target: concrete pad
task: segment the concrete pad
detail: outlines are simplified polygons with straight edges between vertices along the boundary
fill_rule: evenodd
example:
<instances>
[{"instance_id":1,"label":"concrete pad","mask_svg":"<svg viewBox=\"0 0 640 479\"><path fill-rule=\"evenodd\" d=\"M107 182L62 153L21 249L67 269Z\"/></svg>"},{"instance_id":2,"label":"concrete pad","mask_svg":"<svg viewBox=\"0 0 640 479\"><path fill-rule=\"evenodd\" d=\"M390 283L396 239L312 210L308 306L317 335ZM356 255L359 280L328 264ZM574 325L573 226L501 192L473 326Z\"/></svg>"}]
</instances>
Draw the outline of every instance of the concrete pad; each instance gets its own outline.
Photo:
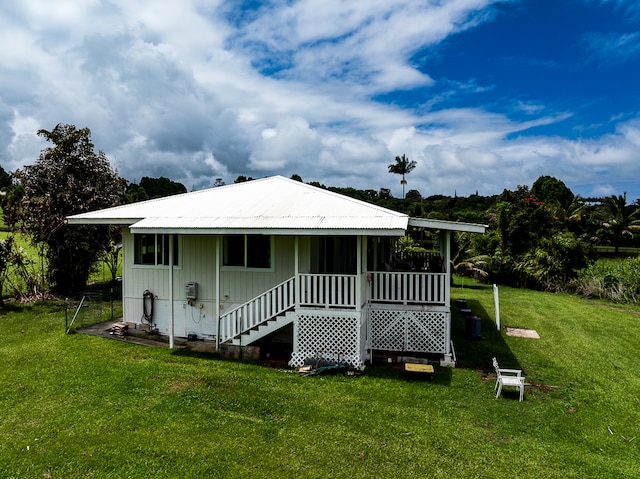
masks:
<instances>
[{"instance_id":1,"label":"concrete pad","mask_svg":"<svg viewBox=\"0 0 640 479\"><path fill-rule=\"evenodd\" d=\"M513 328L507 327L506 330L506 334L509 336L526 338L535 339L541 339L537 331L533 330L517 328Z\"/></svg>"}]
</instances>

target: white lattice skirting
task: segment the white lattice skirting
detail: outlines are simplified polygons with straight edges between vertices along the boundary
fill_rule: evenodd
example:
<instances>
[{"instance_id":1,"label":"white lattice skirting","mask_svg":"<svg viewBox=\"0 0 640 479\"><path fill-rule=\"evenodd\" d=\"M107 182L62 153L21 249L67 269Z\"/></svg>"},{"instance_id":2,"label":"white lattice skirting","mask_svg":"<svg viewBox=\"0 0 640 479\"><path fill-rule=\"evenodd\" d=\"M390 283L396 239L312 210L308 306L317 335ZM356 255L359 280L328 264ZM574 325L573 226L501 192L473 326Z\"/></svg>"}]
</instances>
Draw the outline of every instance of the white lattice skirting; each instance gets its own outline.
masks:
<instances>
[{"instance_id":1,"label":"white lattice skirting","mask_svg":"<svg viewBox=\"0 0 640 479\"><path fill-rule=\"evenodd\" d=\"M442 311L434 311L370 309L370 326L371 348L379 350L417 352L447 354L449 341L449 313Z\"/></svg>"},{"instance_id":2,"label":"white lattice skirting","mask_svg":"<svg viewBox=\"0 0 640 479\"><path fill-rule=\"evenodd\" d=\"M345 363L354 368L359 368L365 363L360 353L360 314L337 313L327 314L315 313L300 313L294 324L294 349L289 365L293 367L299 367L310 361L318 359L334 363Z\"/></svg>"}]
</instances>

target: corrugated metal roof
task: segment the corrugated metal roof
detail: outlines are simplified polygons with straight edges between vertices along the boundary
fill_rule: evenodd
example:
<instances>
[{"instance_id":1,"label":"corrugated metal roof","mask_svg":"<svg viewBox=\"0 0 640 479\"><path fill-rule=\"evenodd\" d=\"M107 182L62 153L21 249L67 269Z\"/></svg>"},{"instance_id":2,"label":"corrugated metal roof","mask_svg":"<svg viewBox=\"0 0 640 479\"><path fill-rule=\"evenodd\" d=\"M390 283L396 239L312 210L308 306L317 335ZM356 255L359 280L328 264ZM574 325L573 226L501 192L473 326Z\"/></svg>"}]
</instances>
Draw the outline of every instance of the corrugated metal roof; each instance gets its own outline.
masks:
<instances>
[{"instance_id":1,"label":"corrugated metal roof","mask_svg":"<svg viewBox=\"0 0 640 479\"><path fill-rule=\"evenodd\" d=\"M67 221L71 224L121 224L132 225L132 231L145 230L150 231L211 232L250 231L291 234L302 229L307 234L356 234L360 232L391 235L403 235L409 221L407 215L279 176L262 179L110 208L94 212L70 216Z\"/></svg>"},{"instance_id":2,"label":"corrugated metal roof","mask_svg":"<svg viewBox=\"0 0 640 479\"><path fill-rule=\"evenodd\" d=\"M466 232L475 233L485 233L487 226L485 225L473 223L455 222L451 221L417 218L412 217L408 220L410 226L427 228L430 229Z\"/></svg>"}]
</instances>

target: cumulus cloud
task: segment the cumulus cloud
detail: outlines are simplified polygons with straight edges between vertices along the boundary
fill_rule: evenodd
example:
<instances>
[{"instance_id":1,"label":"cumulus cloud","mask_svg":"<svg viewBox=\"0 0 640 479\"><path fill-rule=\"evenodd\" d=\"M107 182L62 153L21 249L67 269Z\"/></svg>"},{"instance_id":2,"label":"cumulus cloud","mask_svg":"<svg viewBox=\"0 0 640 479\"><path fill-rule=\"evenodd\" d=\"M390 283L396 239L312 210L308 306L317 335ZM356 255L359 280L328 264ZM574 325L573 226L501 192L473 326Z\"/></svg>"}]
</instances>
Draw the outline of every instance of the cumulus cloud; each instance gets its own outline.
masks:
<instances>
[{"instance_id":1,"label":"cumulus cloud","mask_svg":"<svg viewBox=\"0 0 640 479\"><path fill-rule=\"evenodd\" d=\"M320 0L302 0L284 5L278 2L262 8L261 12L231 39L233 45L244 51L250 51L255 65L261 70L278 73L281 78L311 81L320 79L328 83L341 82L360 85L366 94L432 84L430 76L412 67L408 62L412 54L424 47L435 44L453 33L459 32L488 18L486 7L495 2L488 0L455 0L447 2L418 2L410 0L354 2L346 0L331 2Z\"/></svg>"},{"instance_id":2,"label":"cumulus cloud","mask_svg":"<svg viewBox=\"0 0 640 479\"><path fill-rule=\"evenodd\" d=\"M450 91L473 96L494 87L480 87L471 80L439 79L411 63L414 55L454 35L492 20L497 0L455 0L423 3L412 0L249 2L214 0L170 2L116 0L58 1L53 9L43 0L26 0L0 6L0 41L11 48L0 48L0 164L10 172L35 160L45 144L35 133L63 122L91 128L96 147L104 151L123 176L133 182L144 176L167 176L192 188L208 187L219 177L230 183L236 176L301 175L305 181L317 181L330 185L377 189L391 185L398 196L402 188L386 168L396 155L405 154L419 164L407 179L409 188L426 193L491 194L521 184L530 184L541 174L554 174L565 180L571 176L586 189L594 190L606 170L637 174L634 158L638 157L640 126L636 120L621 122L613 133L585 140L536 135L537 128L562 123L572 112L552 112L539 100L512 100L504 110L481 107L442 107L431 87L441 80ZM380 94L413 93L422 98L411 105L380 100ZM631 53L639 40L632 37L617 43ZM593 44L606 51L607 39L593 37ZM508 115L515 110L526 118L518 121Z\"/></svg>"}]
</instances>

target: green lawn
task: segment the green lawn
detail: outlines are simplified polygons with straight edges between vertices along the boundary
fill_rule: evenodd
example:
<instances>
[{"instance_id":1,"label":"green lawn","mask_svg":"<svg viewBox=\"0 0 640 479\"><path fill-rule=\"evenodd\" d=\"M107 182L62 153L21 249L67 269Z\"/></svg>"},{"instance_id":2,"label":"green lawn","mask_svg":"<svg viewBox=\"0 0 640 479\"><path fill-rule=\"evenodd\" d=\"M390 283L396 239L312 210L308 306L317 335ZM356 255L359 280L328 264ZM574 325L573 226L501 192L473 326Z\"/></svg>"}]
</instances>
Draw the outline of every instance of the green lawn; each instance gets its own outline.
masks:
<instances>
[{"instance_id":1,"label":"green lawn","mask_svg":"<svg viewBox=\"0 0 640 479\"><path fill-rule=\"evenodd\" d=\"M223 360L213 356L136 345L80 334L64 336L64 308L51 303L1 311L0 375L0 477L51 478L172 478L176 477L321 478L329 477L382 478L610 478L637 477L640 473L640 307L621 308L570 296L500 288L502 324L538 330L541 340L509 337L495 329L491 288L465 282L466 287L453 289L453 298L466 298L473 310L482 316L483 340L464 340L464 319L456 313L453 331L459 368L437 369L433 381L408 380L384 365L370 368L360 377L332 376L302 377L291 371ZM503 367L522 367L528 379L525 401L518 403L516 392L507 392L504 398L494 399L494 378L489 369L492 354L497 354Z\"/></svg>"},{"instance_id":2,"label":"green lawn","mask_svg":"<svg viewBox=\"0 0 640 479\"><path fill-rule=\"evenodd\" d=\"M18 245L22 250L26 260L29 264L27 268L32 275L42 276L43 272L43 260L39 257L37 248L33 246L28 236L20 233L15 233L14 236ZM14 268L10 267L10 271L7 279L4 284L2 293L5 297L10 296L14 296L16 287L23 294L25 289L24 280L17 275ZM100 261L96 266L96 271L92 273L89 279L89 284L96 283L103 283L111 280L111 272L104 262ZM11 233L4 231L0 231L0 240L6 239ZM118 268L117 275L122 276L122 265L120 261Z\"/></svg>"}]
</instances>

